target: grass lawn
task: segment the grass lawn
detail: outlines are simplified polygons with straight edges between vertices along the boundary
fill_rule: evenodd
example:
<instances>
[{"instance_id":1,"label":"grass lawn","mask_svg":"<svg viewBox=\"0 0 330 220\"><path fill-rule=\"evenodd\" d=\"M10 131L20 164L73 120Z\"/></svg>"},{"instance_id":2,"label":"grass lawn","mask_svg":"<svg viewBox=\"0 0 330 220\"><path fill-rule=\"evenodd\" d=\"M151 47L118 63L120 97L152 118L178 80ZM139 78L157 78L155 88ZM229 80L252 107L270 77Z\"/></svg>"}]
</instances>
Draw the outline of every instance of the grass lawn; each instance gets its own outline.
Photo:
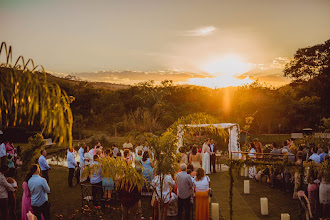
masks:
<instances>
[{"instance_id":1,"label":"grass lawn","mask_svg":"<svg viewBox=\"0 0 330 220\"><path fill-rule=\"evenodd\" d=\"M259 183L254 180L250 179L250 195L244 195L243 180L248 178L238 177L235 180L233 194L233 219L243 219L247 220L262 219L276 220L280 219L281 213L289 213L292 219L298 219L299 211L299 205L298 201L292 199L292 194L288 194L278 189L270 188L267 183ZM224 219L229 219L229 177L228 172L221 172L223 173L212 174L210 175L211 181L211 186L216 202L218 202ZM260 212L260 197L268 197L269 216L262 216Z\"/></svg>"},{"instance_id":2,"label":"grass lawn","mask_svg":"<svg viewBox=\"0 0 330 220\"><path fill-rule=\"evenodd\" d=\"M264 219L269 219L271 220L280 219L280 213L289 213L292 219L298 219L299 209L298 201L292 199L292 195L284 193L284 192L278 189L271 188L265 183L258 183L253 180L250 180L250 190L251 194L247 195L243 194L243 183L244 177L236 177L233 194L234 214L233 219L243 219L247 220ZM52 166L52 169L49 174L50 178L50 183L51 193L49 196L49 200L51 204L51 213L52 219L57 219L56 215L63 215L63 219L66 219L70 216L75 213L75 211L81 208L81 191L80 186L69 188L67 181L68 169L60 166ZM210 202L215 202L219 203L221 211L220 215L220 219L229 219L229 179L228 172L220 172L222 173L210 174L212 191L213 196ZM142 213L146 220L152 217L152 208L150 204L151 197L143 197L142 202ZM262 216L260 213L260 197L267 197L269 202L269 216ZM118 205L115 210L106 209L106 215L109 216L104 219L120 219L120 210ZM18 191L16 193L18 212L18 216L20 216L22 189L22 181L17 179L19 187ZM172 220L177 218L168 218Z\"/></svg>"},{"instance_id":3,"label":"grass lawn","mask_svg":"<svg viewBox=\"0 0 330 220\"><path fill-rule=\"evenodd\" d=\"M56 216L59 215L63 215L63 219L66 219L70 216L75 213L75 211L81 208L81 190L80 185L73 187L68 187L67 178L68 173L68 169L64 167L58 166L51 166L52 169L49 173L49 177L50 181L49 185L51 190L51 194L49 196L49 200L51 204L51 219L57 219ZM141 200L142 204L142 211L144 218L149 219L152 215L152 208L150 204L151 198L144 198ZM20 214L22 191L22 181L17 178L19 188L16 193L17 205L17 214L20 220ZM120 219L120 211L119 209L114 213L111 218L104 218L107 219ZM106 208L106 213L109 215L110 210ZM112 208L110 212L114 212ZM75 178L73 182L75 185ZM119 208L119 206L115 207Z\"/></svg>"}]
</instances>

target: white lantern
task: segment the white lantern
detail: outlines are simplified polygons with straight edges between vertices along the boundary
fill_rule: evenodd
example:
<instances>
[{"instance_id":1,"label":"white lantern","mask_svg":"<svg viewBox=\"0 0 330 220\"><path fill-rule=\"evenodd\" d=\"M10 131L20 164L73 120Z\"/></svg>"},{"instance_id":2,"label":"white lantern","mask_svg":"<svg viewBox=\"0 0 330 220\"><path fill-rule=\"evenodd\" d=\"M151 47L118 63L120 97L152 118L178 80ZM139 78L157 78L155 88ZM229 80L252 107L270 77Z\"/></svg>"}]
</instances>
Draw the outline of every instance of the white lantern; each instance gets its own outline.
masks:
<instances>
[{"instance_id":1,"label":"white lantern","mask_svg":"<svg viewBox=\"0 0 330 220\"><path fill-rule=\"evenodd\" d=\"M264 215L268 215L268 199L264 197L265 198L260 198L261 208L261 214Z\"/></svg>"}]
</instances>

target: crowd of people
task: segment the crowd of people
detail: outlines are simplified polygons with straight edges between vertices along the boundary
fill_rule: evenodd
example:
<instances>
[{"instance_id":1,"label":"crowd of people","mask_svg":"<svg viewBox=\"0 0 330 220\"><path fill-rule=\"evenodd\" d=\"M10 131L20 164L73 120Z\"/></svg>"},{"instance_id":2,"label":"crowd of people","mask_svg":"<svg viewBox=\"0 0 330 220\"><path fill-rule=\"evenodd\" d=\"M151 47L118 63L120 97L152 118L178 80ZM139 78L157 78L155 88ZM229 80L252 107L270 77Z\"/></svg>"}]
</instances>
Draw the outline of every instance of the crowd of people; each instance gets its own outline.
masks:
<instances>
[{"instance_id":1,"label":"crowd of people","mask_svg":"<svg viewBox=\"0 0 330 220\"><path fill-rule=\"evenodd\" d=\"M155 160L152 147L147 143L134 146L128 139L121 148L114 144L104 147L99 143L92 147L88 147L85 143L80 143L79 148L73 147L67 150L68 187L74 187L73 178L76 177L76 184L89 182L92 186L92 193L94 205L98 207L100 199L111 199L113 191L117 193L122 209L124 219L136 219L136 215L141 209L141 193L136 186L131 192L124 189L116 190L115 181L108 177L102 176L101 168L92 173L87 177L81 174L86 167L96 165L106 158L116 158L124 161L138 171L144 178L153 191L153 195L151 199L151 204L154 208L154 216L157 220L158 215L175 216L179 219L192 219L192 204L196 203L195 219L209 219L210 178L206 175L216 171L215 166L217 147L213 140L207 139L199 149L195 144L188 149L184 147L179 148L180 159L177 163L179 168L173 176L169 174L161 176L154 173ZM315 168L307 169L304 179L304 186L299 186L300 172L291 173L289 169L273 169L269 167L258 171L255 167L249 167L249 176L260 181L264 175L271 187L284 183L284 190L293 192L293 197L298 198L300 192L306 191L306 208L308 217L316 219L329 219L330 187L330 180L323 170ZM49 173L51 169L46 159L47 151L42 148L37 164L32 165L24 180L22 187L23 191L21 212L23 220L27 219L27 214L32 212L37 219L50 219L50 207L47 196L50 192L49 181ZM273 161L286 160L299 164L312 161L315 165L329 162L329 146L296 146L293 139L283 142L283 146L279 147L274 143L269 154L264 153L262 144L256 139L248 145L251 145L248 154L252 160L268 160ZM17 183L15 179L16 168L21 165L20 156L20 148L14 148L12 143L4 142L0 146L1 167L0 174L0 219L17 219L15 191L17 190ZM159 209L159 204L162 200L164 203L162 214ZM77 161L77 153L80 157ZM164 180L162 185L160 179Z\"/></svg>"},{"instance_id":2,"label":"crowd of people","mask_svg":"<svg viewBox=\"0 0 330 220\"><path fill-rule=\"evenodd\" d=\"M287 161L301 165L305 163L311 164L311 167L306 167L304 176L301 176L301 174L297 169L292 171L289 167L279 168L269 166L265 169L257 170L255 166L249 167L249 177L260 181L264 175L267 177L267 181L271 187L279 186L283 185L284 190L288 193L293 192L293 198L302 200L308 219L330 219L330 187L329 170L325 170L322 166L323 163L329 163L330 153L329 145L324 144L320 144L317 146L304 144L296 145L295 141L292 137L291 139L284 141L280 148L276 143L272 143L272 150L268 153L264 153L261 143L256 138L250 144L249 157L253 160L282 161ZM303 185L301 185L301 178L303 178Z\"/></svg>"},{"instance_id":3,"label":"crowd of people","mask_svg":"<svg viewBox=\"0 0 330 220\"><path fill-rule=\"evenodd\" d=\"M196 199L196 219L209 219L209 197L210 179L205 175L210 173L212 166L215 173L215 158L216 146L213 140L207 139L200 149L195 146L190 146L190 150L187 154L184 146L180 148L181 160L177 161L180 168L174 176L168 174L163 176L155 175L153 171L154 163L154 157L152 149L148 144L139 144L135 147L131 144L129 140L123 144L123 150L121 150L114 144L109 148L101 146L101 143L97 143L94 147L90 148L84 143L81 143L78 151L79 157L79 165L74 159L73 149L68 151L67 160L69 170L68 181L70 186L72 186L72 182L74 170L76 170L76 175L80 176L80 182L89 181L81 174L86 166L90 166L95 164L99 164L100 160L111 157L123 160L129 165L135 168L145 179L150 185L154 192L151 203L154 208L154 215L156 219L158 215L162 214L166 216L178 216L178 219L190 219L194 195ZM101 167L100 169L91 174L89 180L92 186L92 190L93 198L110 198L112 192L115 188L114 186L115 182L110 177L102 177ZM135 219L135 215L139 208L141 193L134 189L134 196L129 192L119 190L124 216L129 216L129 219ZM164 209L165 214L159 212L158 205L160 201L164 202ZM98 205L97 200L95 199L93 205ZM164 179L163 185L161 187L161 179Z\"/></svg>"}]
</instances>

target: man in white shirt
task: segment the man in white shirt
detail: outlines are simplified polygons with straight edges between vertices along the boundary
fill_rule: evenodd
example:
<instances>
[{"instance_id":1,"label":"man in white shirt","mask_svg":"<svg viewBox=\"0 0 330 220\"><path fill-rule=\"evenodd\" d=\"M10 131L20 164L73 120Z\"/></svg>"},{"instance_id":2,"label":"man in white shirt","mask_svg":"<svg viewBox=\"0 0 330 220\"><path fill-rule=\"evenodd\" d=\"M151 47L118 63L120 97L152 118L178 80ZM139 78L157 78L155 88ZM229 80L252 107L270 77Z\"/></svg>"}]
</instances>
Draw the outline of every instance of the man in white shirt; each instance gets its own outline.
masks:
<instances>
[{"instance_id":1,"label":"man in white shirt","mask_svg":"<svg viewBox=\"0 0 330 220\"><path fill-rule=\"evenodd\" d=\"M67 162L69 170L68 179L68 183L69 187L72 187L72 181L74 174L75 168L77 164L74 157L73 152L74 149L72 148L70 148L67 155Z\"/></svg>"},{"instance_id":2,"label":"man in white shirt","mask_svg":"<svg viewBox=\"0 0 330 220\"><path fill-rule=\"evenodd\" d=\"M131 142L130 144L130 139L128 139L127 142L126 141L123 145L123 149L125 150L126 149L133 149L133 146Z\"/></svg>"},{"instance_id":3,"label":"man in white shirt","mask_svg":"<svg viewBox=\"0 0 330 220\"><path fill-rule=\"evenodd\" d=\"M154 189L156 190L157 194L155 201L154 207L156 208L155 215L155 219L158 219L158 216L159 210L157 209L159 201L162 199L164 203L164 213L167 213L168 205L170 199L171 187L174 188L175 184L174 180L173 179L169 173L168 175L164 175L163 178L164 178L162 188L162 196L161 193L161 180L160 175L157 175L153 180L151 184Z\"/></svg>"}]
</instances>

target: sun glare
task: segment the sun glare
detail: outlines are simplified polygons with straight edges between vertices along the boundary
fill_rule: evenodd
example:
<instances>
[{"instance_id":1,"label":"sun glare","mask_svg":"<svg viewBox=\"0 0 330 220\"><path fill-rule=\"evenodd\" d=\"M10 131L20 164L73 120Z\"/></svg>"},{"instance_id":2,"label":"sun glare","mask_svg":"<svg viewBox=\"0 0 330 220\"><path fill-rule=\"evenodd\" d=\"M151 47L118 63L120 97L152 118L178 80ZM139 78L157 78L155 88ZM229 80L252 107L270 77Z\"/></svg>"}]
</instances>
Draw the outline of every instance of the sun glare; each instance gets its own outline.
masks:
<instances>
[{"instance_id":1,"label":"sun glare","mask_svg":"<svg viewBox=\"0 0 330 220\"><path fill-rule=\"evenodd\" d=\"M212 88L219 88L233 86L239 86L253 82L249 77L243 79L239 79L235 77L239 75L247 72L253 68L253 64L247 63L243 61L240 57L233 55L228 56L216 59L203 65L201 69L214 77L200 78L193 78L189 79L187 83L193 85L206 86Z\"/></svg>"},{"instance_id":2,"label":"sun glare","mask_svg":"<svg viewBox=\"0 0 330 220\"><path fill-rule=\"evenodd\" d=\"M202 70L213 75L229 75L233 76L239 74L241 74L247 72L252 68L252 64L247 63L243 61L240 57L234 55L230 55L222 58L216 59L206 64L202 67Z\"/></svg>"}]
</instances>

